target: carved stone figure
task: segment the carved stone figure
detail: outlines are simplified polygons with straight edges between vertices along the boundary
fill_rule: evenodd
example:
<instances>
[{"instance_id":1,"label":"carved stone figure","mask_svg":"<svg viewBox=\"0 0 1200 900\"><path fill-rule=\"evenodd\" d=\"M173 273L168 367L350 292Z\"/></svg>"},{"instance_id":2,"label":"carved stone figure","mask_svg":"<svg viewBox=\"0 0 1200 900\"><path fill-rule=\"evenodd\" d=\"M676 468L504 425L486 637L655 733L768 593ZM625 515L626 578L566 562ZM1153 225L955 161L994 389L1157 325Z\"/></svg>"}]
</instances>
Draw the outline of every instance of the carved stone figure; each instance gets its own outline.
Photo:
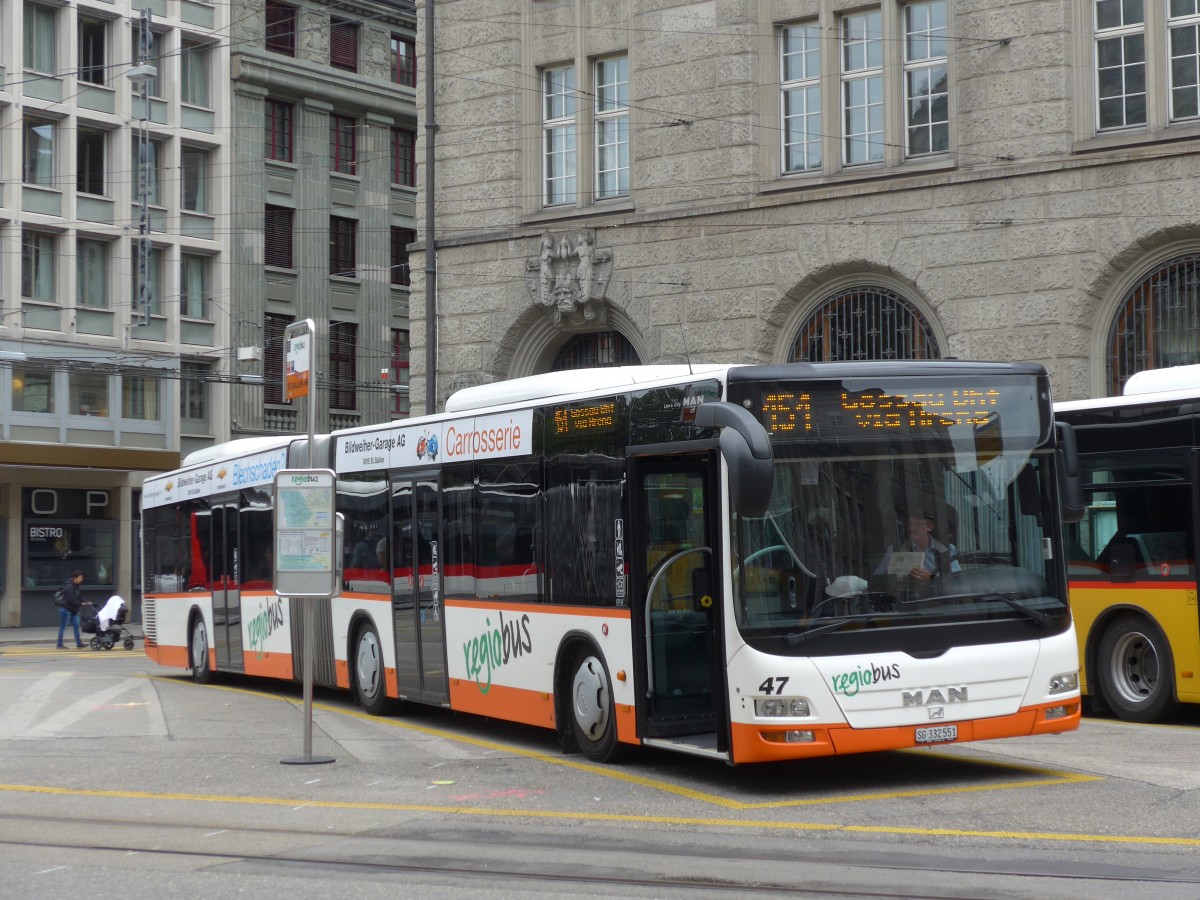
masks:
<instances>
[{"instance_id":1,"label":"carved stone figure","mask_svg":"<svg viewBox=\"0 0 1200 900\"><path fill-rule=\"evenodd\" d=\"M611 270L612 251L595 249L593 235L589 232L581 232L574 235L543 234L538 258L527 260L527 283L534 302L546 308L557 325L565 318L575 325L604 319L604 299Z\"/></svg>"}]
</instances>

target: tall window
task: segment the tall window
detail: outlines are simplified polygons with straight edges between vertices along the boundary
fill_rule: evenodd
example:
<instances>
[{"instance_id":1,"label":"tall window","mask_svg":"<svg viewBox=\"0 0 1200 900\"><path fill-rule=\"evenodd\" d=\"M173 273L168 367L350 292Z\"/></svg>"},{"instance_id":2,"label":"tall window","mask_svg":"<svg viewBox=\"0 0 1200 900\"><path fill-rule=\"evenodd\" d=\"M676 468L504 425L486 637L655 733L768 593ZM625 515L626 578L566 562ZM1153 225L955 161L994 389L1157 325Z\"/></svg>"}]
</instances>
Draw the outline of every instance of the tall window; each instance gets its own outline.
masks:
<instances>
[{"instance_id":1,"label":"tall window","mask_svg":"<svg viewBox=\"0 0 1200 900\"><path fill-rule=\"evenodd\" d=\"M628 59L625 55L595 61L595 90L596 98L595 121L596 147L596 198L603 199L629 195L629 118L628 95Z\"/></svg>"},{"instance_id":2,"label":"tall window","mask_svg":"<svg viewBox=\"0 0 1200 900\"><path fill-rule=\"evenodd\" d=\"M391 387L393 399L391 411L393 416L401 417L410 415L409 384L409 367L410 337L408 329L391 329Z\"/></svg>"},{"instance_id":3,"label":"tall window","mask_svg":"<svg viewBox=\"0 0 1200 900\"><path fill-rule=\"evenodd\" d=\"M1099 128L1103 130L1145 124L1147 111L1146 82L1146 43L1144 9L1142 2L1122 2L1118 0L1095 0L1095 41Z\"/></svg>"},{"instance_id":4,"label":"tall window","mask_svg":"<svg viewBox=\"0 0 1200 900\"><path fill-rule=\"evenodd\" d=\"M108 308L108 258L109 246L107 242L91 239L79 238L76 243L77 305L81 307L100 308Z\"/></svg>"},{"instance_id":5,"label":"tall window","mask_svg":"<svg viewBox=\"0 0 1200 900\"><path fill-rule=\"evenodd\" d=\"M186 433L207 433L210 427L209 420L209 381L211 369L208 363L183 361L180 370L180 414Z\"/></svg>"},{"instance_id":6,"label":"tall window","mask_svg":"<svg viewBox=\"0 0 1200 900\"><path fill-rule=\"evenodd\" d=\"M329 262L330 274L335 276L356 277L357 220L332 216L329 220Z\"/></svg>"},{"instance_id":7,"label":"tall window","mask_svg":"<svg viewBox=\"0 0 1200 900\"><path fill-rule=\"evenodd\" d=\"M211 212L209 196L209 151L185 146L182 151L181 194L181 205L184 210L206 213Z\"/></svg>"},{"instance_id":8,"label":"tall window","mask_svg":"<svg viewBox=\"0 0 1200 900\"><path fill-rule=\"evenodd\" d=\"M265 47L269 51L295 57L295 43L297 20L297 8L288 4L271 0L267 0L265 8Z\"/></svg>"},{"instance_id":9,"label":"tall window","mask_svg":"<svg viewBox=\"0 0 1200 900\"><path fill-rule=\"evenodd\" d=\"M210 279L211 257L184 253L181 255L180 272L180 309L181 315L194 318L205 319L209 318L209 301L211 297Z\"/></svg>"},{"instance_id":10,"label":"tall window","mask_svg":"<svg viewBox=\"0 0 1200 900\"><path fill-rule=\"evenodd\" d=\"M876 162L883 160L884 141L883 136L884 112L882 15L878 10L842 16L840 31L842 55L842 94L844 141L843 162L848 165Z\"/></svg>"},{"instance_id":11,"label":"tall window","mask_svg":"<svg viewBox=\"0 0 1200 900\"><path fill-rule=\"evenodd\" d=\"M23 6L24 36L24 68L44 73L57 73L56 56L56 9L27 1Z\"/></svg>"},{"instance_id":12,"label":"tall window","mask_svg":"<svg viewBox=\"0 0 1200 900\"><path fill-rule=\"evenodd\" d=\"M193 41L183 41L181 55L182 90L181 97L183 103L201 107L210 107L210 90L209 69L210 49L207 44Z\"/></svg>"},{"instance_id":13,"label":"tall window","mask_svg":"<svg viewBox=\"0 0 1200 900\"><path fill-rule=\"evenodd\" d=\"M1200 117L1200 0L1173 0L1168 7L1169 44L1170 64L1170 116L1172 120Z\"/></svg>"},{"instance_id":14,"label":"tall window","mask_svg":"<svg viewBox=\"0 0 1200 900\"><path fill-rule=\"evenodd\" d=\"M395 34L391 35L391 73L392 83L412 87L416 87L416 60L415 43L412 39Z\"/></svg>"},{"instance_id":15,"label":"tall window","mask_svg":"<svg viewBox=\"0 0 1200 900\"><path fill-rule=\"evenodd\" d=\"M345 322L335 322L330 324L329 343L330 377L329 402L331 407L346 410L356 410L356 383L357 325Z\"/></svg>"},{"instance_id":16,"label":"tall window","mask_svg":"<svg viewBox=\"0 0 1200 900\"><path fill-rule=\"evenodd\" d=\"M876 287L859 287L838 292L821 303L802 325L791 352L789 361L819 362L824 361L910 359L940 359L940 352L930 325L911 303L894 291Z\"/></svg>"},{"instance_id":17,"label":"tall window","mask_svg":"<svg viewBox=\"0 0 1200 900\"><path fill-rule=\"evenodd\" d=\"M286 268L293 268L293 210L284 207L266 206L264 213L264 265Z\"/></svg>"},{"instance_id":18,"label":"tall window","mask_svg":"<svg viewBox=\"0 0 1200 900\"><path fill-rule=\"evenodd\" d=\"M391 141L392 183L405 186L415 186L415 133L409 129L397 128L391 128Z\"/></svg>"},{"instance_id":19,"label":"tall window","mask_svg":"<svg viewBox=\"0 0 1200 900\"><path fill-rule=\"evenodd\" d=\"M356 174L356 121L352 116L330 115L330 167L332 171L344 174Z\"/></svg>"},{"instance_id":20,"label":"tall window","mask_svg":"<svg viewBox=\"0 0 1200 900\"><path fill-rule=\"evenodd\" d=\"M543 150L544 168L544 204L549 206L575 203L576 196L576 111L575 70L573 66L545 69L542 76L543 124L544 146Z\"/></svg>"},{"instance_id":21,"label":"tall window","mask_svg":"<svg viewBox=\"0 0 1200 900\"><path fill-rule=\"evenodd\" d=\"M329 63L332 67L356 73L358 69L358 56L359 50L358 43L359 29L357 23L345 20L330 19L330 46Z\"/></svg>"},{"instance_id":22,"label":"tall window","mask_svg":"<svg viewBox=\"0 0 1200 900\"><path fill-rule=\"evenodd\" d=\"M147 157L144 164L139 163L140 143L135 135L132 144L132 161L131 172L134 178L135 200L140 187L138 180L144 172L146 180L147 202L152 205L160 206L165 204L161 190L162 180L162 163L165 153L165 145L162 140L153 138L147 141L146 151Z\"/></svg>"},{"instance_id":23,"label":"tall window","mask_svg":"<svg viewBox=\"0 0 1200 900\"><path fill-rule=\"evenodd\" d=\"M80 81L92 84L102 84L106 81L107 31L107 21L100 19L96 19L80 16L78 20L78 77Z\"/></svg>"},{"instance_id":24,"label":"tall window","mask_svg":"<svg viewBox=\"0 0 1200 900\"><path fill-rule=\"evenodd\" d=\"M411 282L411 275L408 245L416 241L416 232L412 229L391 227L391 285L408 286Z\"/></svg>"},{"instance_id":25,"label":"tall window","mask_svg":"<svg viewBox=\"0 0 1200 900\"><path fill-rule=\"evenodd\" d=\"M156 421L160 419L160 381L156 376L125 375L121 376L122 410L122 418L133 420Z\"/></svg>"},{"instance_id":26,"label":"tall window","mask_svg":"<svg viewBox=\"0 0 1200 900\"><path fill-rule=\"evenodd\" d=\"M263 349L264 361L264 403L285 403L283 388L284 366L286 357L285 346L285 330L293 321L292 317L267 313L264 318L264 345Z\"/></svg>"},{"instance_id":27,"label":"tall window","mask_svg":"<svg viewBox=\"0 0 1200 900\"><path fill-rule=\"evenodd\" d=\"M21 297L42 302L57 302L55 287L55 236L34 231L23 230L22 236L21 279Z\"/></svg>"},{"instance_id":28,"label":"tall window","mask_svg":"<svg viewBox=\"0 0 1200 900\"><path fill-rule=\"evenodd\" d=\"M151 30L149 37L149 45L147 49L147 56L149 63L155 68L155 74L145 82L145 89L150 97L162 98L163 73L165 58L164 48L166 43L166 36L163 32ZM134 46L137 47L137 26L134 25ZM141 96L140 92L134 95Z\"/></svg>"},{"instance_id":29,"label":"tall window","mask_svg":"<svg viewBox=\"0 0 1200 900\"><path fill-rule=\"evenodd\" d=\"M162 271L163 249L152 247L145 264L143 276L149 289L150 303L148 313L152 315L162 315ZM140 312L139 301L139 273L142 269L141 258L136 237L131 241L131 261L133 277L131 279L131 301L135 316Z\"/></svg>"},{"instance_id":30,"label":"tall window","mask_svg":"<svg viewBox=\"0 0 1200 900\"><path fill-rule=\"evenodd\" d=\"M945 0L911 3L904 8L905 37L905 90L907 121L907 154L913 156L947 151L949 143L947 9Z\"/></svg>"},{"instance_id":31,"label":"tall window","mask_svg":"<svg viewBox=\"0 0 1200 900\"><path fill-rule=\"evenodd\" d=\"M820 87L821 63L821 29L816 23L784 27L781 31L783 153L783 168L786 173L820 168L822 160L821 92Z\"/></svg>"},{"instance_id":32,"label":"tall window","mask_svg":"<svg viewBox=\"0 0 1200 900\"><path fill-rule=\"evenodd\" d=\"M105 195L105 164L107 133L102 131L93 131L77 126L76 141L77 190L82 194Z\"/></svg>"},{"instance_id":33,"label":"tall window","mask_svg":"<svg viewBox=\"0 0 1200 900\"><path fill-rule=\"evenodd\" d=\"M1142 370L1200 363L1200 255L1191 254L1170 259L1148 273L1125 296L1109 328L1107 371L1107 388L1110 394L1119 395L1130 376Z\"/></svg>"},{"instance_id":34,"label":"tall window","mask_svg":"<svg viewBox=\"0 0 1200 900\"><path fill-rule=\"evenodd\" d=\"M293 157L293 106L289 103L268 99L265 104L265 155L267 159L291 162Z\"/></svg>"},{"instance_id":35,"label":"tall window","mask_svg":"<svg viewBox=\"0 0 1200 900\"><path fill-rule=\"evenodd\" d=\"M23 124L23 183L50 187L54 185L54 152L55 126L52 121L27 117Z\"/></svg>"}]
</instances>

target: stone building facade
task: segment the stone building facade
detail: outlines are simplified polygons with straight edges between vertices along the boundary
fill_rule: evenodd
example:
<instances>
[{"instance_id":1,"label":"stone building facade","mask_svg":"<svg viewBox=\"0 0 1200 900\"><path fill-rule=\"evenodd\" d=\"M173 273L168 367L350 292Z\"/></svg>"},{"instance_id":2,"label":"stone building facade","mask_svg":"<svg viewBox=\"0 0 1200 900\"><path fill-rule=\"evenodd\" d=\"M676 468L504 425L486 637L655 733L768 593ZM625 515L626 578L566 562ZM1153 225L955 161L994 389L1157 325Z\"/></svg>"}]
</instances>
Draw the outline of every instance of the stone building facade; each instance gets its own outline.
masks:
<instances>
[{"instance_id":1,"label":"stone building facade","mask_svg":"<svg viewBox=\"0 0 1200 900\"><path fill-rule=\"evenodd\" d=\"M659 0L533 0L515 7L492 0L461 0L435 8L436 102L431 111L418 95L418 116L435 126L436 304L428 302L425 274L413 272L413 407L426 396L425 317L437 309L435 403L463 385L536 373L586 360L782 362L793 359L924 356L1040 361L1049 368L1059 400L1111 393L1136 369L1200 360L1200 204L1200 40L1200 4L1106 0L855 0Z\"/></svg>"},{"instance_id":2,"label":"stone building facade","mask_svg":"<svg viewBox=\"0 0 1200 900\"><path fill-rule=\"evenodd\" d=\"M231 347L234 352L230 423L232 437L307 431L306 401L285 403L282 388L284 361L283 332L288 324L311 317L317 330L317 428L322 431L407 415L408 245L414 238L416 112L414 94L417 81L412 2L349 2L236 0L231 25L232 171L236 173L231 196Z\"/></svg>"}]
</instances>

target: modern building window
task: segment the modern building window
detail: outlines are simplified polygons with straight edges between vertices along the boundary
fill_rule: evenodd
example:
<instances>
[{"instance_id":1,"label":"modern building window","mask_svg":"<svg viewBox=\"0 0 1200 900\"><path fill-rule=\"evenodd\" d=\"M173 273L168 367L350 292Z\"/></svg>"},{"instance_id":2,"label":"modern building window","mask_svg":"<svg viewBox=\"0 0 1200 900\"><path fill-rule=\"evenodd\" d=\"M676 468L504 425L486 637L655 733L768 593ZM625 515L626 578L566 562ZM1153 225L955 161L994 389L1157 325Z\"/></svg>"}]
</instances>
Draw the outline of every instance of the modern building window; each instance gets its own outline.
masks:
<instances>
[{"instance_id":1,"label":"modern building window","mask_svg":"<svg viewBox=\"0 0 1200 900\"><path fill-rule=\"evenodd\" d=\"M98 85L104 84L107 79L107 40L108 24L105 20L86 17L81 15L78 20L78 77L80 81Z\"/></svg>"},{"instance_id":2,"label":"modern building window","mask_svg":"<svg viewBox=\"0 0 1200 900\"><path fill-rule=\"evenodd\" d=\"M57 302L55 270L56 266L56 239L54 235L25 230L22 233L21 279L21 296L26 299L42 302L52 303Z\"/></svg>"},{"instance_id":3,"label":"modern building window","mask_svg":"<svg viewBox=\"0 0 1200 900\"><path fill-rule=\"evenodd\" d=\"M105 185L106 146L108 136L106 132L87 129L77 125L76 136L76 160L77 176L76 189L81 193L104 196L106 192Z\"/></svg>"},{"instance_id":4,"label":"modern building window","mask_svg":"<svg viewBox=\"0 0 1200 900\"><path fill-rule=\"evenodd\" d=\"M163 249L152 247L143 268L137 238L131 240L131 306L135 318L140 314L139 295L139 282L143 277L149 290L150 304L147 312L151 315L161 315L163 307L162 302L162 277Z\"/></svg>"},{"instance_id":5,"label":"modern building window","mask_svg":"<svg viewBox=\"0 0 1200 900\"><path fill-rule=\"evenodd\" d=\"M182 102L190 105L207 108L211 105L210 96L210 46L206 43L191 41L184 41L181 48Z\"/></svg>"},{"instance_id":6,"label":"modern building window","mask_svg":"<svg viewBox=\"0 0 1200 900\"><path fill-rule=\"evenodd\" d=\"M352 72L358 72L359 38L359 25L355 22L340 19L330 18L330 40L329 63L331 67Z\"/></svg>"},{"instance_id":7,"label":"modern building window","mask_svg":"<svg viewBox=\"0 0 1200 900\"><path fill-rule=\"evenodd\" d=\"M157 377L125 374L121 376L122 418L143 421L157 421L161 418L160 407L160 381Z\"/></svg>"},{"instance_id":8,"label":"modern building window","mask_svg":"<svg viewBox=\"0 0 1200 900\"><path fill-rule=\"evenodd\" d=\"M397 128L391 128L391 180L393 184L412 187L416 184L415 144L416 134L411 129Z\"/></svg>"},{"instance_id":9,"label":"modern building window","mask_svg":"<svg viewBox=\"0 0 1200 900\"><path fill-rule=\"evenodd\" d=\"M180 413L184 432L206 434L210 429L209 413L210 407L210 381L212 370L209 364L202 362L182 361L180 371Z\"/></svg>"},{"instance_id":10,"label":"modern building window","mask_svg":"<svg viewBox=\"0 0 1200 900\"><path fill-rule=\"evenodd\" d=\"M293 268L293 210L284 207L266 206L264 213L264 265L286 268Z\"/></svg>"},{"instance_id":11,"label":"modern building window","mask_svg":"<svg viewBox=\"0 0 1200 900\"><path fill-rule=\"evenodd\" d=\"M357 324L345 322L330 323L329 340L330 380L329 401L331 407L344 410L356 410L356 390Z\"/></svg>"},{"instance_id":12,"label":"modern building window","mask_svg":"<svg viewBox=\"0 0 1200 900\"><path fill-rule=\"evenodd\" d=\"M815 23L807 23L781 28L781 53L783 169L786 173L820 169L822 162L821 58L822 39L821 28Z\"/></svg>"},{"instance_id":13,"label":"modern building window","mask_svg":"<svg viewBox=\"0 0 1200 900\"><path fill-rule=\"evenodd\" d=\"M293 160L293 104L271 99L265 102L265 155L267 159L289 162Z\"/></svg>"},{"instance_id":14,"label":"modern building window","mask_svg":"<svg viewBox=\"0 0 1200 900\"><path fill-rule=\"evenodd\" d=\"M207 150L185 146L182 150L181 195L181 205L183 210L205 213L211 212L209 192L209 168L210 154Z\"/></svg>"},{"instance_id":15,"label":"modern building window","mask_svg":"<svg viewBox=\"0 0 1200 900\"><path fill-rule=\"evenodd\" d=\"M23 123L23 172L22 179L24 183L49 187L54 185L54 148L56 128L54 121L34 118L26 118Z\"/></svg>"},{"instance_id":16,"label":"modern building window","mask_svg":"<svg viewBox=\"0 0 1200 900\"><path fill-rule=\"evenodd\" d=\"M393 83L410 87L416 87L416 53L414 40L394 33L391 37L391 78Z\"/></svg>"},{"instance_id":17,"label":"modern building window","mask_svg":"<svg viewBox=\"0 0 1200 900\"><path fill-rule=\"evenodd\" d=\"M573 204L576 199L576 109L575 68L570 66L545 69L542 74L544 201L546 206Z\"/></svg>"},{"instance_id":18,"label":"modern building window","mask_svg":"<svg viewBox=\"0 0 1200 900\"><path fill-rule=\"evenodd\" d=\"M391 284L401 286L409 286L411 282L411 275L408 245L416 241L416 230L392 226L391 231Z\"/></svg>"},{"instance_id":19,"label":"modern building window","mask_svg":"<svg viewBox=\"0 0 1200 900\"><path fill-rule=\"evenodd\" d=\"M211 294L210 281L211 257L183 252L181 256L180 271L180 311L183 316L201 319L209 319Z\"/></svg>"},{"instance_id":20,"label":"modern building window","mask_svg":"<svg viewBox=\"0 0 1200 900\"><path fill-rule=\"evenodd\" d=\"M825 299L807 318L800 329L789 356L789 362L808 362L866 360L940 359L940 351L931 327L913 304L894 291L880 287L864 286L840 291Z\"/></svg>"},{"instance_id":21,"label":"modern building window","mask_svg":"<svg viewBox=\"0 0 1200 900\"><path fill-rule=\"evenodd\" d=\"M265 7L265 48L270 51L291 57L295 57L297 21L298 9L289 4L268 0Z\"/></svg>"},{"instance_id":22,"label":"modern building window","mask_svg":"<svg viewBox=\"0 0 1200 900\"><path fill-rule=\"evenodd\" d=\"M331 276L355 277L357 273L356 249L357 243L357 220L332 215L329 220L329 266Z\"/></svg>"},{"instance_id":23,"label":"modern building window","mask_svg":"<svg viewBox=\"0 0 1200 900\"><path fill-rule=\"evenodd\" d=\"M1120 395L1126 382L1133 374L1144 370L1200 363L1200 254L1188 254L1168 260L1144 275L1140 281L1126 293L1109 328L1106 387L1110 395Z\"/></svg>"},{"instance_id":24,"label":"modern building window","mask_svg":"<svg viewBox=\"0 0 1200 900\"><path fill-rule=\"evenodd\" d=\"M904 6L904 29L905 93L907 124L906 152L910 157L949 150L947 0L933 0L933 2L915 2Z\"/></svg>"},{"instance_id":25,"label":"modern building window","mask_svg":"<svg viewBox=\"0 0 1200 900\"><path fill-rule=\"evenodd\" d=\"M391 412L394 417L405 417L410 414L409 375L410 336L408 329L391 329L391 388L393 398Z\"/></svg>"},{"instance_id":26,"label":"modern building window","mask_svg":"<svg viewBox=\"0 0 1200 900\"><path fill-rule=\"evenodd\" d=\"M552 372L583 368L620 366L625 365L639 365L641 362L634 347L620 332L613 331L574 335L559 352L551 367Z\"/></svg>"},{"instance_id":27,"label":"modern building window","mask_svg":"<svg viewBox=\"0 0 1200 900\"><path fill-rule=\"evenodd\" d=\"M333 172L352 175L356 172L356 139L357 121L352 117L333 114L329 116L330 128L330 167Z\"/></svg>"},{"instance_id":28,"label":"modern building window","mask_svg":"<svg viewBox=\"0 0 1200 900\"><path fill-rule=\"evenodd\" d=\"M162 173L162 165L165 154L165 142L160 139L151 138L146 143L147 159L143 162L139 161L141 143L135 134L132 144L132 173L134 184L134 201L138 200L142 188L141 179L145 178L145 187L148 205L164 206L164 199L161 188L163 182Z\"/></svg>"},{"instance_id":29,"label":"modern building window","mask_svg":"<svg viewBox=\"0 0 1200 900\"><path fill-rule=\"evenodd\" d=\"M56 380L54 370L32 366L14 366L12 373L12 408L14 412L53 414L56 408Z\"/></svg>"},{"instance_id":30,"label":"modern building window","mask_svg":"<svg viewBox=\"0 0 1200 900\"><path fill-rule=\"evenodd\" d=\"M50 6L27 2L23 5L24 39L24 68L43 73L57 74L56 49L57 36L56 29L56 9Z\"/></svg>"},{"instance_id":31,"label":"modern building window","mask_svg":"<svg viewBox=\"0 0 1200 900\"><path fill-rule=\"evenodd\" d=\"M108 309L109 253L109 243L101 240L78 238L76 242L77 305L81 307Z\"/></svg>"},{"instance_id":32,"label":"modern building window","mask_svg":"<svg viewBox=\"0 0 1200 900\"><path fill-rule=\"evenodd\" d=\"M68 401L70 413L75 415L101 417L110 416L109 389L109 376L104 374L84 372L72 370L68 374Z\"/></svg>"},{"instance_id":33,"label":"modern building window","mask_svg":"<svg viewBox=\"0 0 1200 900\"><path fill-rule=\"evenodd\" d=\"M163 32L152 29L149 34L149 40L146 52L147 63L155 68L154 75L145 81L145 91L148 96L154 98L163 98L162 88L164 81L164 74L163 69L169 55L166 51L167 35ZM133 27L133 47L138 47L138 40L139 26L135 23ZM142 97L141 91L135 88L135 97Z\"/></svg>"},{"instance_id":34,"label":"modern building window","mask_svg":"<svg viewBox=\"0 0 1200 900\"><path fill-rule=\"evenodd\" d=\"M596 160L596 198L603 199L629 195L630 156L629 148L628 57L623 55L595 61L594 73L596 104L595 110Z\"/></svg>"},{"instance_id":35,"label":"modern building window","mask_svg":"<svg viewBox=\"0 0 1200 900\"><path fill-rule=\"evenodd\" d=\"M263 348L264 402L278 404L285 402L283 386L285 358L285 330L293 321L292 317L269 313L264 316L264 344Z\"/></svg>"}]
</instances>

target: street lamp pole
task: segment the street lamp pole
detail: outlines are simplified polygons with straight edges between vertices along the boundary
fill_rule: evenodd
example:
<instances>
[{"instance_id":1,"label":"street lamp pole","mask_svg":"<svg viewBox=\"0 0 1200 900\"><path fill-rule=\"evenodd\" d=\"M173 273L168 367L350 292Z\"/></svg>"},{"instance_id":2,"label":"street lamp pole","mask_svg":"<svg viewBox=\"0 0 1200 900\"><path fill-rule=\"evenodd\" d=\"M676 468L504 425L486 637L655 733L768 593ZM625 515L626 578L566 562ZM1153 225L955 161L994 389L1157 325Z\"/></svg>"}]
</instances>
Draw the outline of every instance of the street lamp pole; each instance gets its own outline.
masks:
<instances>
[{"instance_id":1,"label":"street lamp pole","mask_svg":"<svg viewBox=\"0 0 1200 900\"><path fill-rule=\"evenodd\" d=\"M139 42L138 65L126 73L132 82L140 87L143 108L139 123L138 140L138 178L139 212L138 262L136 276L137 302L135 325L149 325L153 298L149 275L151 248L150 235L151 225L148 206L151 173L150 160L149 121L151 117L150 83L157 75L157 69L149 64L152 36L151 26L152 14L148 7L143 9L139 25Z\"/></svg>"}]
</instances>

